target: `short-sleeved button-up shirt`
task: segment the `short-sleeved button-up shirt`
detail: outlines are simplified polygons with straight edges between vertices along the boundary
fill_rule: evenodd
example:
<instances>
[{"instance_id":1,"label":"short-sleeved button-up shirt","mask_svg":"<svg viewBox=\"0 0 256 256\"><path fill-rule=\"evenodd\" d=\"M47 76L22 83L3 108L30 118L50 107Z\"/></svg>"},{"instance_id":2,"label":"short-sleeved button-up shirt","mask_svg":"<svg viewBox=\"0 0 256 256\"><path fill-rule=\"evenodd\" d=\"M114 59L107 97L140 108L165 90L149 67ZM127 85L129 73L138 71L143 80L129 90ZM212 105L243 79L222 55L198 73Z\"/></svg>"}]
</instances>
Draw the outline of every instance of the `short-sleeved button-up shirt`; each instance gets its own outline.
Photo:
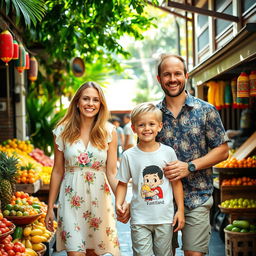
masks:
<instances>
[{"instance_id":1,"label":"short-sleeved button-up shirt","mask_svg":"<svg viewBox=\"0 0 256 256\"><path fill-rule=\"evenodd\" d=\"M225 135L225 131L219 114L215 107L210 104L187 93L185 103L177 117L175 118L167 108L165 99L157 105L163 113L163 128L159 133L157 137L158 141L170 146L173 147L180 161L188 162L206 155L210 150L226 142L227 138ZM182 179L184 194L184 200L185 206L191 209L195 208L207 201L212 194L213 190L212 168L197 171Z\"/></svg>"}]
</instances>

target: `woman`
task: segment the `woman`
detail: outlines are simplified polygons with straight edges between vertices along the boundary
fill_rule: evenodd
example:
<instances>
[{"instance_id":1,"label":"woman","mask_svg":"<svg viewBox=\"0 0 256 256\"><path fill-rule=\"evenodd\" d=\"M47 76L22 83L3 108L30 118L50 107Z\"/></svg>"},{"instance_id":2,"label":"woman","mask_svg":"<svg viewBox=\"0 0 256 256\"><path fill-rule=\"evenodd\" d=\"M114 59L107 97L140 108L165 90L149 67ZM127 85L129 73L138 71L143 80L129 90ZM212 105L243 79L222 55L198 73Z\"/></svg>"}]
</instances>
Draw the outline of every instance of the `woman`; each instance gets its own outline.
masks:
<instances>
[{"instance_id":1,"label":"woman","mask_svg":"<svg viewBox=\"0 0 256 256\"><path fill-rule=\"evenodd\" d=\"M54 218L53 207L55 201L59 193L58 219L57 240L57 251L66 250L69 256L100 255L109 253L115 256L120 255L116 228L116 224L109 185L115 194L117 183L116 176L117 144L117 137L115 129L113 125L107 122L109 114L104 96L101 87L94 82L87 82L78 89L71 102L66 114L53 131L55 140L54 147L54 165L51 177L48 205L48 211L45 220L47 229L53 232L53 222Z\"/></svg>"}]
</instances>

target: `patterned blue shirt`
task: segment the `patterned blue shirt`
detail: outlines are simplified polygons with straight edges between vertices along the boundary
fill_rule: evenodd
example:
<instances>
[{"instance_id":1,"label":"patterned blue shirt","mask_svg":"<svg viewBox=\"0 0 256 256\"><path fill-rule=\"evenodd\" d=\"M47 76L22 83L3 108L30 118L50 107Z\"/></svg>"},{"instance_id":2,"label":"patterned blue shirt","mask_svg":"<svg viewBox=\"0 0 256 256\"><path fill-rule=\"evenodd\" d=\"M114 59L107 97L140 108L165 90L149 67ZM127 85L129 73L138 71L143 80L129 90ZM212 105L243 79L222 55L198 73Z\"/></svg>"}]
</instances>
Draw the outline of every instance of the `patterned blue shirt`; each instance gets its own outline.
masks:
<instances>
[{"instance_id":1,"label":"patterned blue shirt","mask_svg":"<svg viewBox=\"0 0 256 256\"><path fill-rule=\"evenodd\" d=\"M215 107L208 103L187 93L185 103L176 119L167 108L165 99L157 105L163 113L163 128L159 133L157 137L158 141L170 146L173 147L180 161L188 162L206 155L210 150L226 142L227 138L225 135L225 131L219 114ZM197 171L182 179L184 194L184 200L185 206L191 209L198 207L208 200L213 191L212 168Z\"/></svg>"}]
</instances>

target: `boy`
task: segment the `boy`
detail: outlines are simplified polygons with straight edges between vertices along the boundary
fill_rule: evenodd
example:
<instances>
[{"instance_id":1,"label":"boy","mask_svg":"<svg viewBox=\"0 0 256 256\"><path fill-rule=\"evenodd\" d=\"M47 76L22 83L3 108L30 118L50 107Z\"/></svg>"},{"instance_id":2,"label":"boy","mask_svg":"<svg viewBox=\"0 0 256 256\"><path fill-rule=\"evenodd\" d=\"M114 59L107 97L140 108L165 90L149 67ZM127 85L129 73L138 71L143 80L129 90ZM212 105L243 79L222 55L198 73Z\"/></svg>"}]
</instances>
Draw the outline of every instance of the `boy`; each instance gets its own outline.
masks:
<instances>
[{"instance_id":1,"label":"boy","mask_svg":"<svg viewBox=\"0 0 256 256\"><path fill-rule=\"evenodd\" d=\"M156 141L155 139L158 133L162 128L162 112L151 103L143 103L136 106L131 114L132 129L137 134L139 141L137 145L124 152L121 162L120 169L117 175L118 183L116 191L116 212L119 217L123 214L123 210L122 206L125 200L127 189L127 184L132 177L133 196L131 202L131 234L133 250L133 255L138 256L152 255L163 256L172 256L172 238L173 228L177 223L176 232L184 227L184 208L182 184L180 180L170 183L165 177L162 170L166 165L167 162L175 161L177 158L173 149ZM177 211L174 216L173 194L177 205Z\"/></svg>"}]
</instances>

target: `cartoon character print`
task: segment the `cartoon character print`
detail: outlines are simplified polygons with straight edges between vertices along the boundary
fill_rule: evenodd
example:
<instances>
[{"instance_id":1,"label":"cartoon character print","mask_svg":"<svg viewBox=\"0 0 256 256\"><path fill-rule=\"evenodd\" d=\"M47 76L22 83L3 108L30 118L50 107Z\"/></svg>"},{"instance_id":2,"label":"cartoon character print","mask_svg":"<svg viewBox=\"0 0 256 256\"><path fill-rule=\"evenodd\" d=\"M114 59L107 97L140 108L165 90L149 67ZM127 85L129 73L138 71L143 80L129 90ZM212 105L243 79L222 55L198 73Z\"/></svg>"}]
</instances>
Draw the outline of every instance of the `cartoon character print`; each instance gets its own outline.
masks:
<instances>
[{"instance_id":1,"label":"cartoon character print","mask_svg":"<svg viewBox=\"0 0 256 256\"><path fill-rule=\"evenodd\" d=\"M154 165L151 165L144 168L143 173L143 177L144 183L142 183L141 188L141 194L142 198L146 201L150 201L160 199L164 198L163 197L163 192L161 187L159 186L164 183L163 176L163 171L158 166Z\"/></svg>"}]
</instances>

